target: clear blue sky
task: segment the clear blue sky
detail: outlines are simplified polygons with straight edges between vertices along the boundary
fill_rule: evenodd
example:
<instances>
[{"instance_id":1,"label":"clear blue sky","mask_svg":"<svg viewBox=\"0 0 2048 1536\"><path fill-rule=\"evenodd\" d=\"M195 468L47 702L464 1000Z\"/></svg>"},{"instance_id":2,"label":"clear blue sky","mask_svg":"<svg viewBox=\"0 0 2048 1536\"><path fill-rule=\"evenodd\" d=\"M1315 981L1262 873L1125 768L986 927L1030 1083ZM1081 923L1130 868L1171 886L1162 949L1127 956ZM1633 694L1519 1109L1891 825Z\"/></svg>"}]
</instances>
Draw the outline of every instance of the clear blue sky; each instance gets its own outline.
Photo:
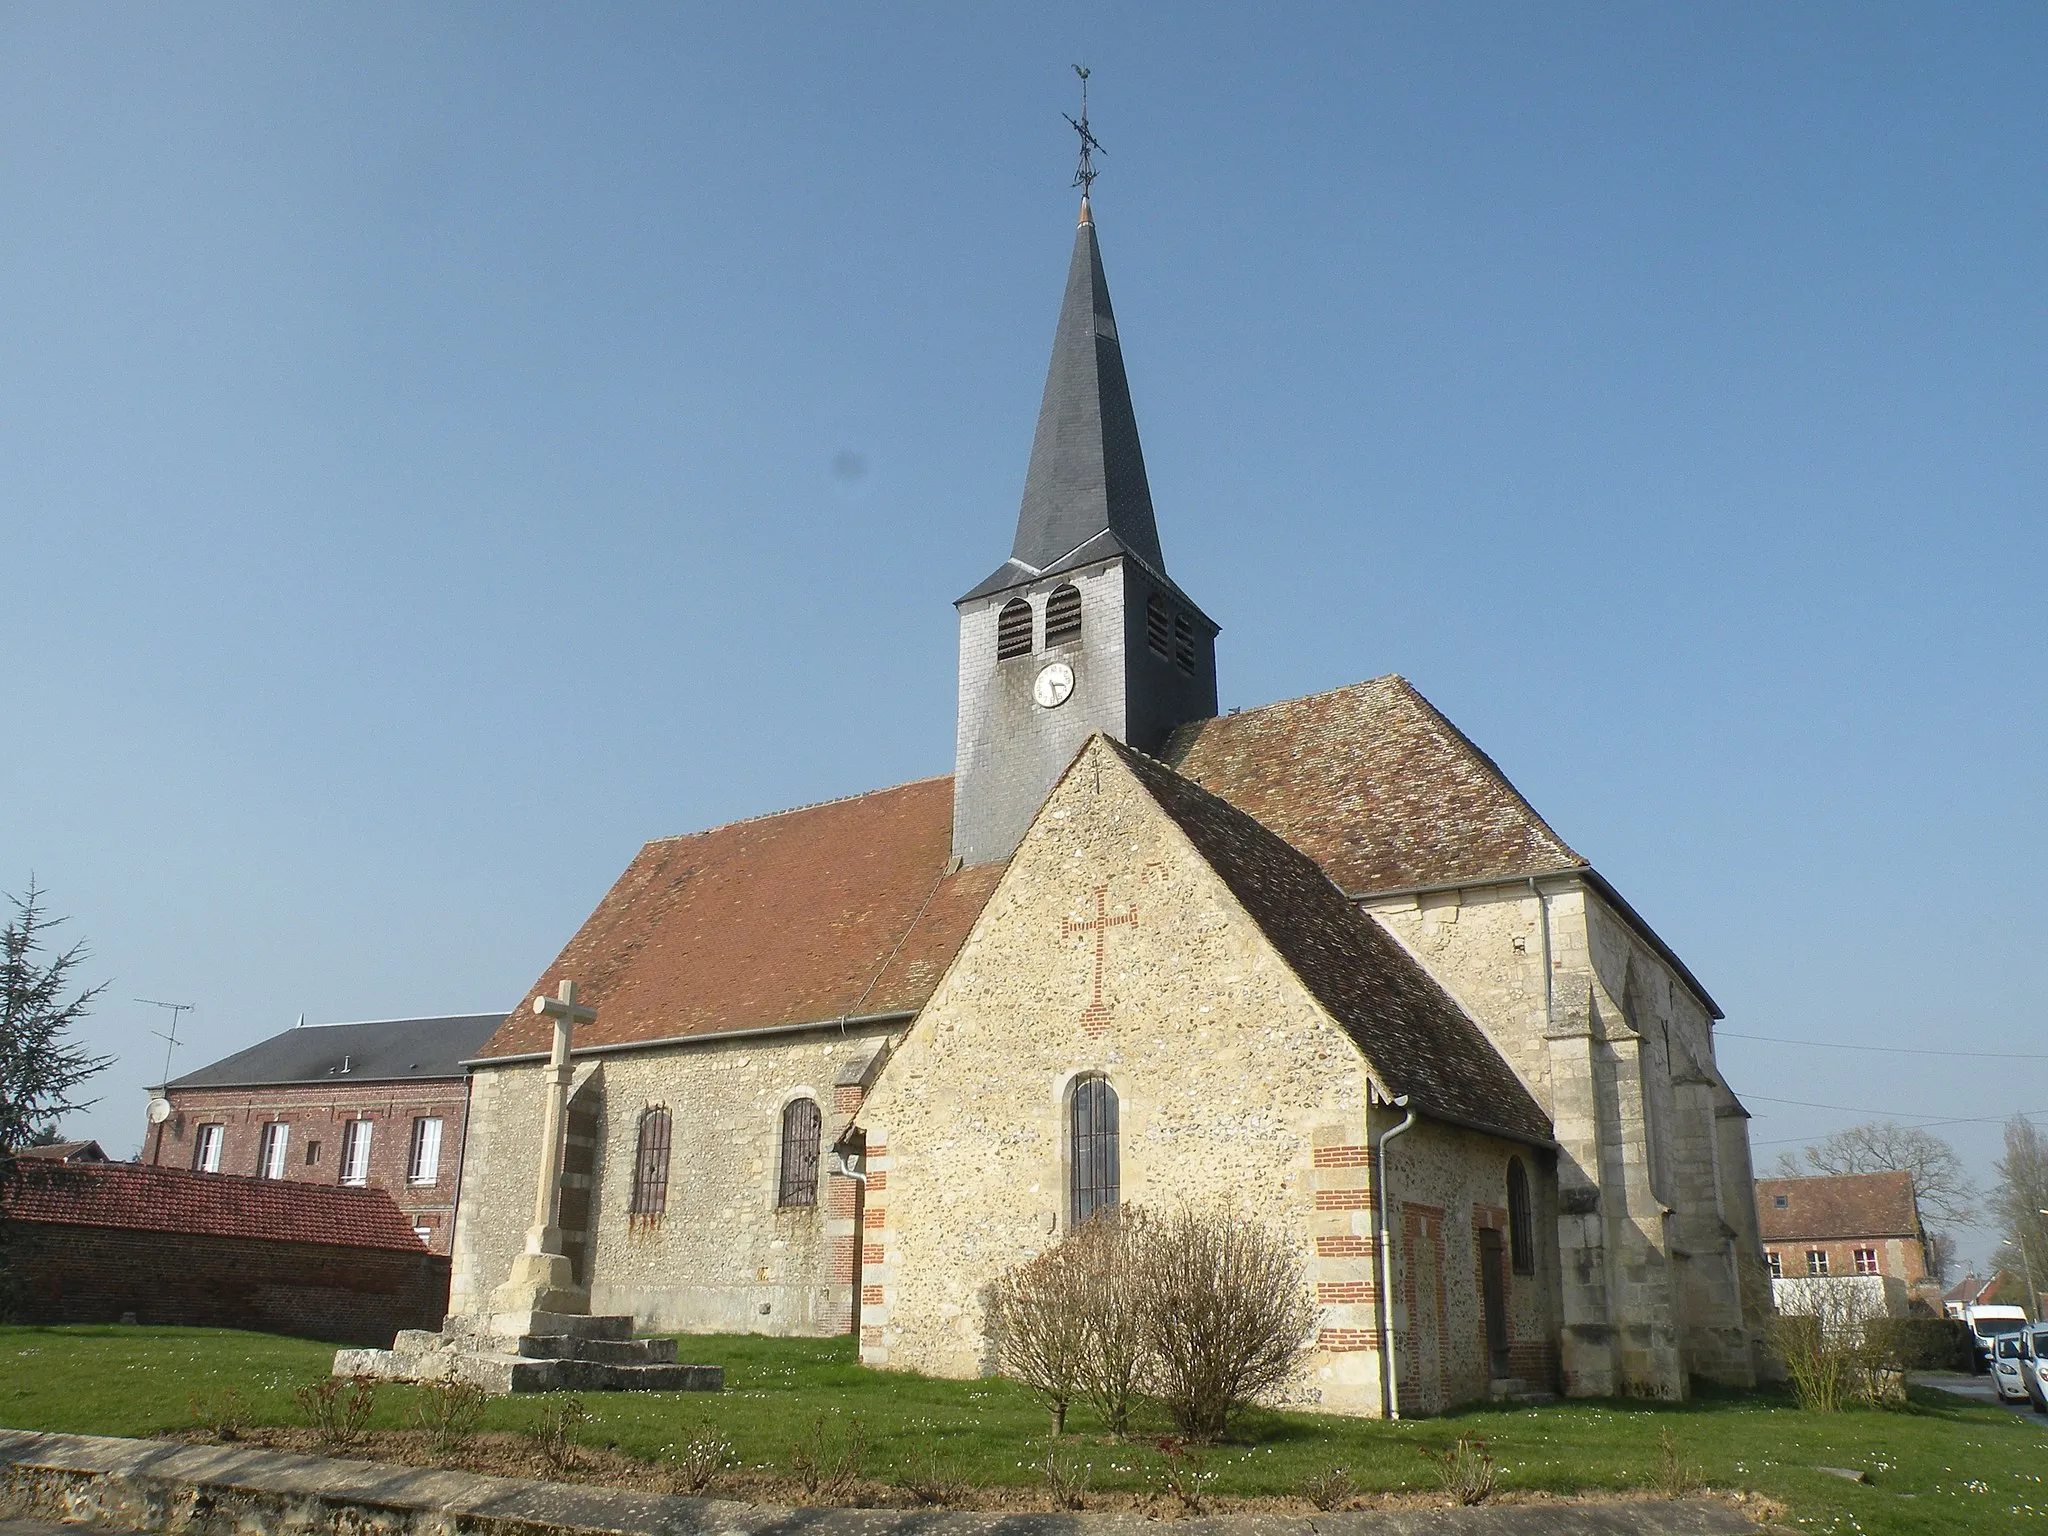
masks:
<instances>
[{"instance_id":1,"label":"clear blue sky","mask_svg":"<svg viewBox=\"0 0 2048 1536\"><path fill-rule=\"evenodd\" d=\"M2048 484L2048 11L2039 6L893 7L70 5L0 5L0 564L7 600L0 889L38 875L112 981L89 1036L121 1059L77 1129L130 1152L163 1055L142 997L192 1002L183 1070L293 1023L509 1007L646 838L950 769L955 598L1006 552L1071 235L1071 61L1093 64L1100 227L1170 567L1219 622L1224 704L1252 705L1399 670L1458 721L1687 958L1743 1033L1848 1044L2043 1052L2008 1064L1724 1041L1720 1059L1755 1111L1758 1152L1880 1112L1984 1119L2048 1108L2039 908L2047 864ZM1997 1126L1947 1128L1984 1174Z\"/></svg>"}]
</instances>

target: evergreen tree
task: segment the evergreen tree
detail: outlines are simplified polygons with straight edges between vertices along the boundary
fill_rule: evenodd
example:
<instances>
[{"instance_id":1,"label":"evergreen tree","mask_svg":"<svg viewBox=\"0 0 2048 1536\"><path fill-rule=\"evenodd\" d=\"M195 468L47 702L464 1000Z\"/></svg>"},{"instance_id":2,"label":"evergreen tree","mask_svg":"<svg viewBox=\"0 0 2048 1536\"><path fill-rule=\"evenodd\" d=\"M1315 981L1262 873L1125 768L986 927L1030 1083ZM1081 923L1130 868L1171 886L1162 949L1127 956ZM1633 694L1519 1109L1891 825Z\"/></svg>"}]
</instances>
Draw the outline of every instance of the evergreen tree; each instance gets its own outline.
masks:
<instances>
[{"instance_id":1,"label":"evergreen tree","mask_svg":"<svg viewBox=\"0 0 2048 1536\"><path fill-rule=\"evenodd\" d=\"M94 1056L67 1038L71 1029L85 1018L105 985L74 989L74 972L89 956L82 942L56 953L49 950L48 932L65 920L48 916L43 907L44 894L31 878L25 896L9 896L16 913L0 932L0 1154L51 1136L61 1115L88 1106L71 1098L74 1090L112 1063L112 1057Z\"/></svg>"}]
</instances>

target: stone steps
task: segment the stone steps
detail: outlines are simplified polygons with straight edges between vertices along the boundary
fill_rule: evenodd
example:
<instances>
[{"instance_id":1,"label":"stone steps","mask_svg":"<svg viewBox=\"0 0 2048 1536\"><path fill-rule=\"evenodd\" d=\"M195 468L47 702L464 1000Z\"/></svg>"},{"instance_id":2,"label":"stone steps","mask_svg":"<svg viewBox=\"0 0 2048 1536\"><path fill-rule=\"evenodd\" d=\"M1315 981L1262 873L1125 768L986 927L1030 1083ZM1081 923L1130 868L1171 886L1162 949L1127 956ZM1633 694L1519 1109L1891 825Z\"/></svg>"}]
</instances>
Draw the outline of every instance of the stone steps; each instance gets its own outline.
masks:
<instances>
[{"instance_id":1,"label":"stone steps","mask_svg":"<svg viewBox=\"0 0 2048 1536\"><path fill-rule=\"evenodd\" d=\"M678 1364L674 1339L633 1339L631 1316L584 1316L535 1312L523 1318L530 1330L511 1337L492 1332L485 1320L449 1317L440 1332L407 1329L396 1336L391 1350L347 1349L336 1351L334 1375L412 1382L465 1381L492 1395L563 1390L590 1391L717 1391L723 1388L722 1367Z\"/></svg>"}]
</instances>

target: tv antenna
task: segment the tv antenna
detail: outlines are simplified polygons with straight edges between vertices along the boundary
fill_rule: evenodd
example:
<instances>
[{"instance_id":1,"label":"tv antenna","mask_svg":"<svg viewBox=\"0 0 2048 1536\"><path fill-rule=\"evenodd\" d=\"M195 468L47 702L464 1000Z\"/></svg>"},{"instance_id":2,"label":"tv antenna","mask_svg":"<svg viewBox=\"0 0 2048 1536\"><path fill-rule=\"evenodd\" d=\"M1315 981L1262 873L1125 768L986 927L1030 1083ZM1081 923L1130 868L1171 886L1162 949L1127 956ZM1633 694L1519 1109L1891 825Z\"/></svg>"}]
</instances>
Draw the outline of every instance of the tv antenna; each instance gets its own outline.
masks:
<instances>
[{"instance_id":1,"label":"tv antenna","mask_svg":"<svg viewBox=\"0 0 2048 1536\"><path fill-rule=\"evenodd\" d=\"M164 1074L165 1084L169 1081L172 1052L181 1043L177 1038L177 1030L182 1012L192 1011L195 1005L181 1004L137 998L136 1002L171 1011L171 1020L169 1032L150 1032L157 1038L166 1040L167 1044Z\"/></svg>"},{"instance_id":2,"label":"tv antenna","mask_svg":"<svg viewBox=\"0 0 2048 1536\"><path fill-rule=\"evenodd\" d=\"M1076 63L1073 68L1081 83L1081 113L1079 119L1063 114L1080 138L1078 167L1072 185L1082 188L1084 201L1088 198L1093 181L1099 173L1094 167L1092 158L1095 153L1107 154L1089 127L1087 96L1087 83L1091 73L1090 68Z\"/></svg>"}]
</instances>

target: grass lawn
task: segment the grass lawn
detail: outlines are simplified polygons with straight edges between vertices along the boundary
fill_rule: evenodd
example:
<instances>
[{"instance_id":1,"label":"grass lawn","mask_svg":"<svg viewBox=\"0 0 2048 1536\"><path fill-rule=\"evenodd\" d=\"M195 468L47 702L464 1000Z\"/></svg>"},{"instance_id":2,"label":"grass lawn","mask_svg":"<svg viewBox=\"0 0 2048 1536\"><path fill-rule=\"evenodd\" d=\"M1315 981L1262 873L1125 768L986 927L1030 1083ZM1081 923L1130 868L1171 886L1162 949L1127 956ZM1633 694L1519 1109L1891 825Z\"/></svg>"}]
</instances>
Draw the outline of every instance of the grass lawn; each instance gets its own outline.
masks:
<instances>
[{"instance_id":1,"label":"grass lawn","mask_svg":"<svg viewBox=\"0 0 2048 1536\"><path fill-rule=\"evenodd\" d=\"M1935 1392L1916 1392L1908 1409L1806 1415L1781 1396L1706 1397L1681 1405L1583 1401L1532 1409L1479 1409L1395 1425L1300 1413L1252 1413L1233 1442L1207 1453L1216 1493L1293 1495L1310 1474L1341 1464L1364 1491L1434 1488L1434 1473L1416 1447L1442 1447L1468 1429L1488 1439L1505 1487L1563 1492L1656 1487L1663 1430L1712 1487L1758 1491L1788 1505L1800 1530L1849 1533L2048 1530L2048 1431L2042 1421ZM708 1429L729 1438L747 1466L784 1467L792 1445L823 1413L835 1432L857 1413L868 1430L872 1475L893 1481L924 1446L937 1444L955 1479L976 1484L1036 1485L1049 1420L1026 1394L1006 1381L942 1381L860 1368L850 1340L687 1337L683 1358L726 1367L725 1394L586 1395L585 1442L650 1459ZM333 1348L308 1341L217 1330L87 1326L59 1328L0 1327L0 1426L134 1436L191 1428L190 1398L239 1391L254 1425L302 1424L292 1389L326 1374ZM1107 1442L1083 1409L1070 1418L1070 1437L1101 1489L1150 1487L1159 1456L1146 1445ZM542 1405L526 1398L493 1400L483 1430L529 1430ZM381 1388L372 1428L404 1428L415 1388ZM1814 1470L1819 1464L1863 1469L1872 1481L1858 1486ZM1163 1419L1140 1428L1164 1434Z\"/></svg>"}]
</instances>

